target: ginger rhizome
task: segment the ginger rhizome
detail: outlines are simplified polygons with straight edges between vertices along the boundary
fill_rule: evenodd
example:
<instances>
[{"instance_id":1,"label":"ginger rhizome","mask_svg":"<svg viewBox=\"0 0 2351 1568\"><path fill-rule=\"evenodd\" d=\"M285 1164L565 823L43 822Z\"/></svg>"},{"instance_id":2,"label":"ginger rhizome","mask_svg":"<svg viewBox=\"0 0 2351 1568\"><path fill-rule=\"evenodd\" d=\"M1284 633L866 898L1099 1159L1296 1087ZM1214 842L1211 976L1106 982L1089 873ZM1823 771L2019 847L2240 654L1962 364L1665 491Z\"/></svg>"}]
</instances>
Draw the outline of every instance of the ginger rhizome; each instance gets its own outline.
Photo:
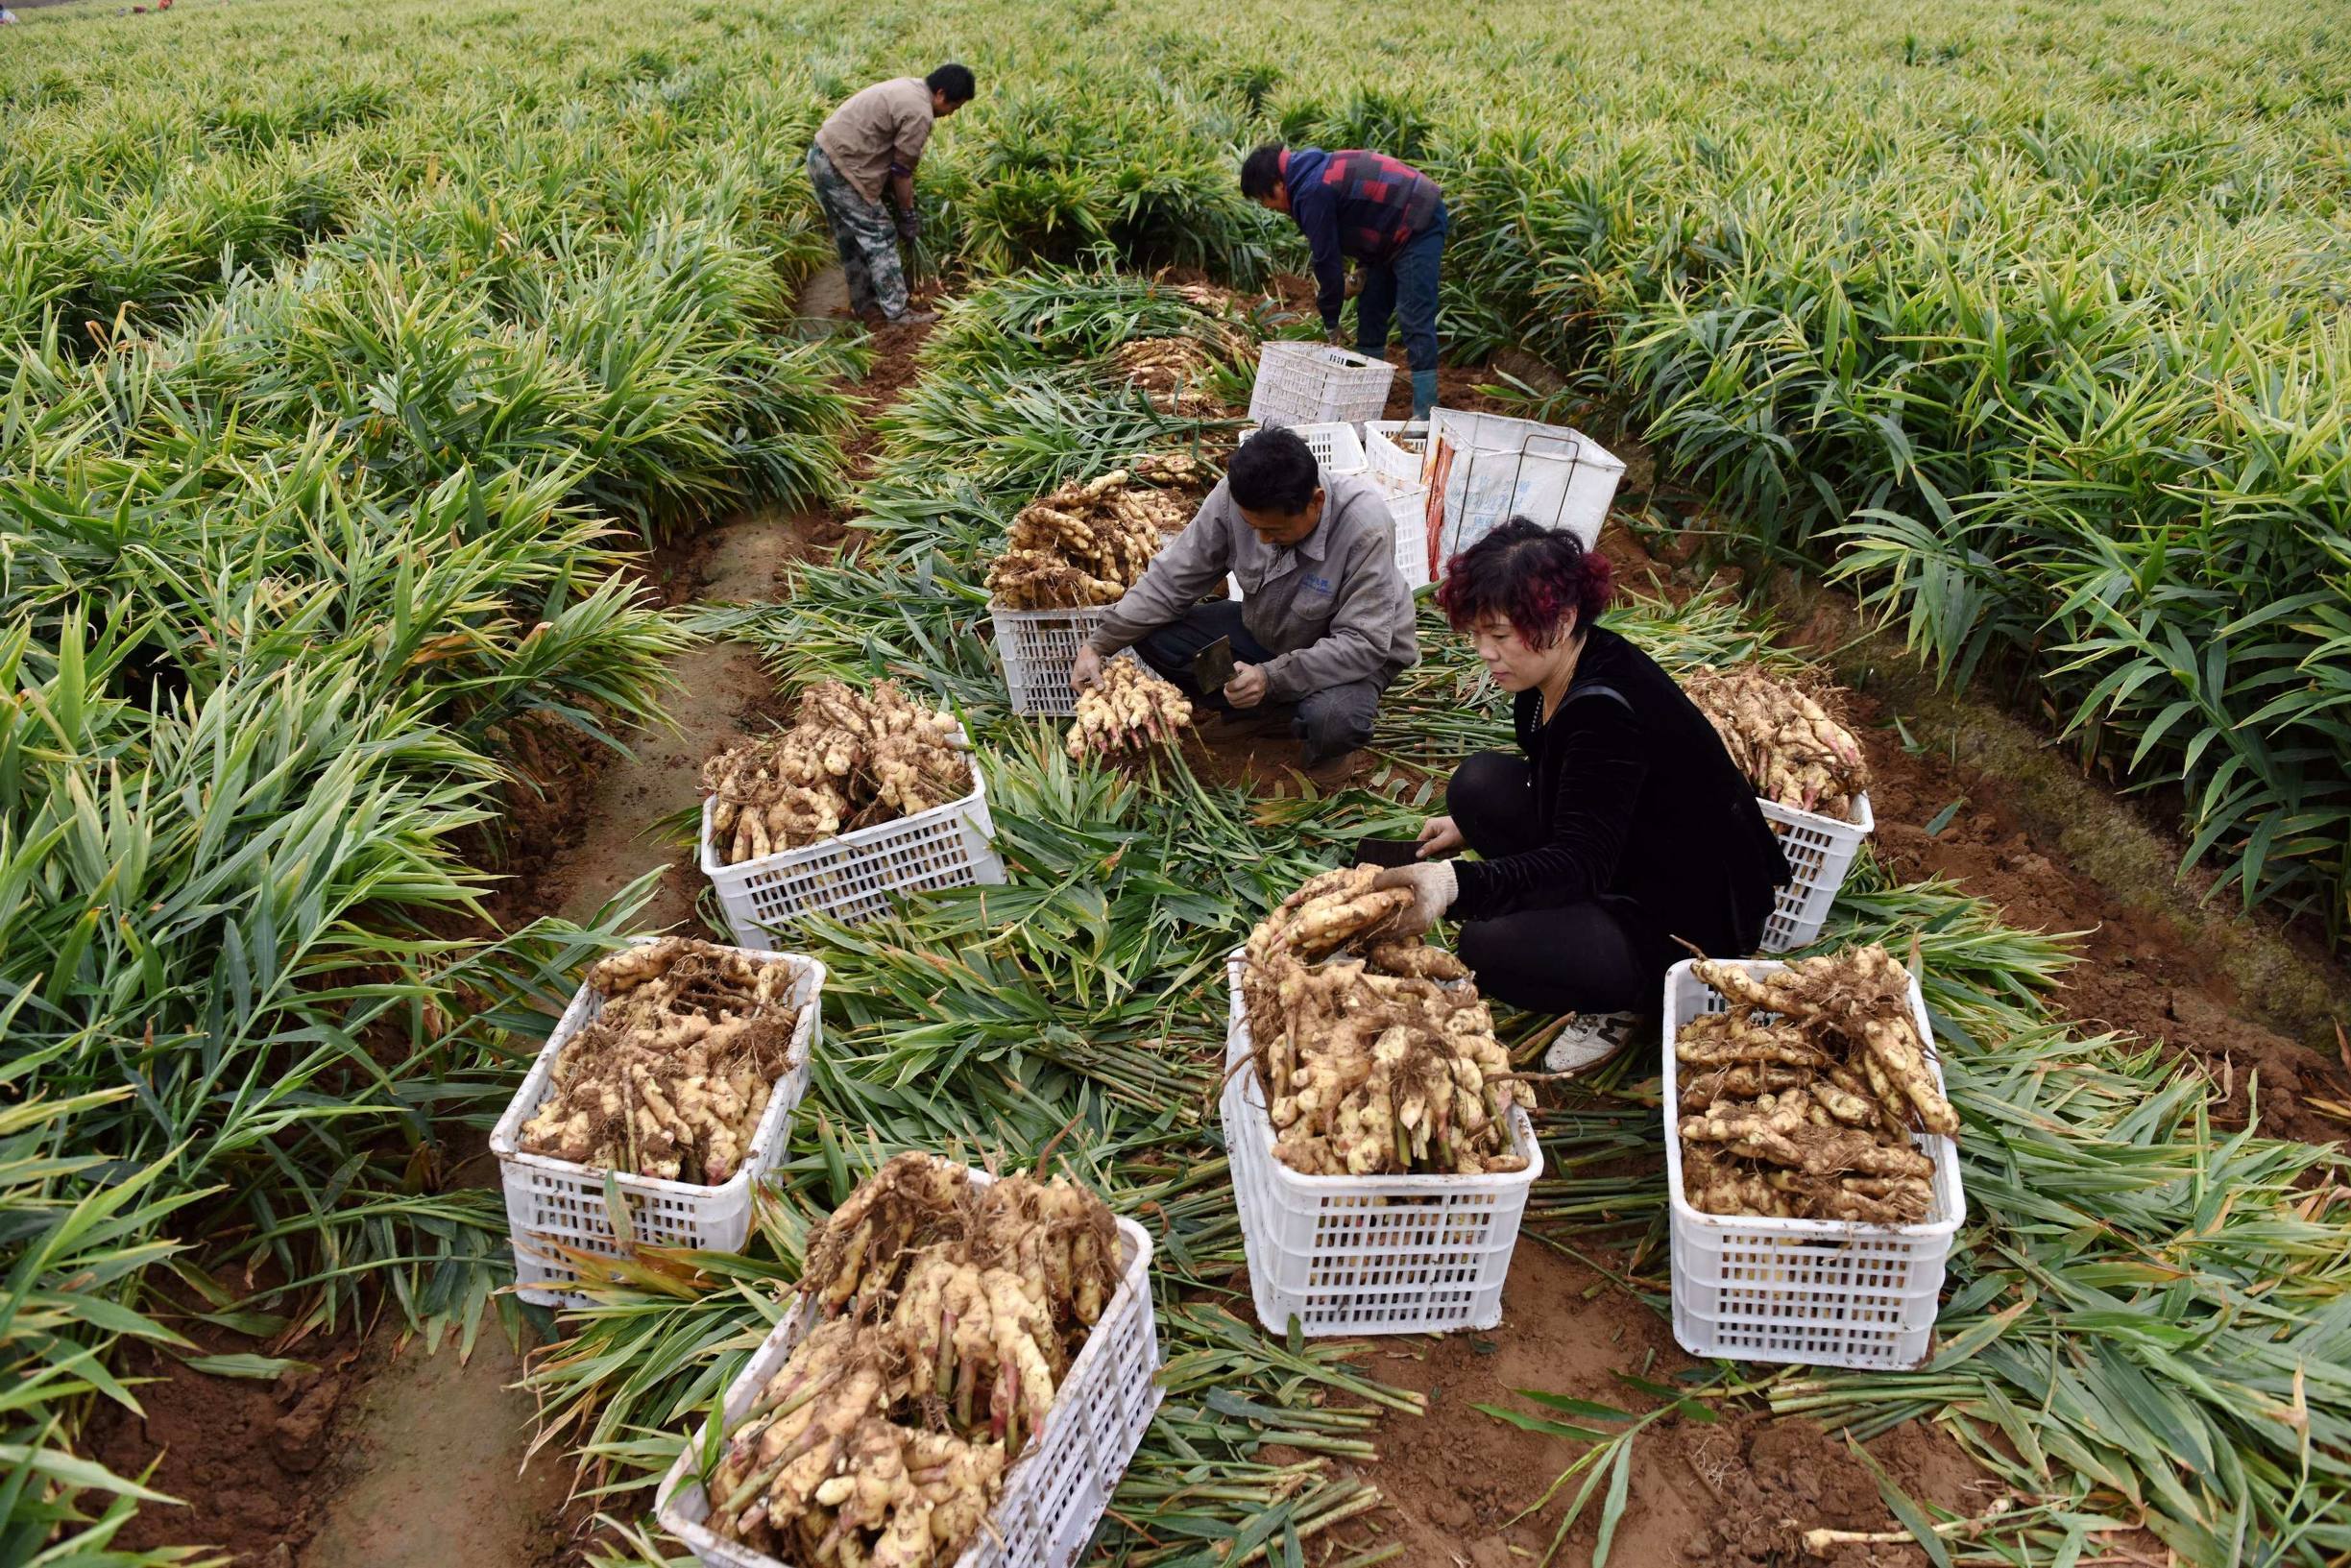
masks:
<instances>
[{"instance_id":1,"label":"ginger rhizome","mask_svg":"<svg viewBox=\"0 0 2351 1568\"><path fill-rule=\"evenodd\" d=\"M1224 413L1226 405L1206 386L1224 361L1239 359L1246 351L1246 342L1237 331L1221 324L1211 327L1204 338L1182 336L1139 339L1123 344L1109 355L1113 371L1122 382L1144 393L1155 407L1182 415L1212 416Z\"/></svg>"},{"instance_id":2,"label":"ginger rhizome","mask_svg":"<svg viewBox=\"0 0 2351 1568\"><path fill-rule=\"evenodd\" d=\"M1869 787L1866 759L1855 736L1797 684L1749 663L1720 670L1704 664L1682 682L1683 688L1717 731L1733 760L1762 797L1781 806L1850 821L1857 816L1856 799Z\"/></svg>"},{"instance_id":3,"label":"ginger rhizome","mask_svg":"<svg viewBox=\"0 0 2351 1568\"><path fill-rule=\"evenodd\" d=\"M1399 890L1372 891L1375 868L1363 866L1312 878L1252 930L1242 965L1242 991L1258 1075L1275 1135L1274 1156L1303 1174L1499 1173L1526 1169L1506 1119L1512 1104L1532 1108L1533 1097L1494 1034L1491 1017L1456 955L1381 932L1410 899Z\"/></svg>"},{"instance_id":4,"label":"ginger rhizome","mask_svg":"<svg viewBox=\"0 0 2351 1568\"><path fill-rule=\"evenodd\" d=\"M656 1178L719 1185L731 1179L745 1159L778 1081L795 1065L789 1053L797 1021L791 966L682 937L666 937L592 963L584 978L605 1001L594 1019L564 1044L554 1060L548 1097L520 1131L519 1146L525 1152Z\"/></svg>"},{"instance_id":5,"label":"ginger rhizome","mask_svg":"<svg viewBox=\"0 0 2351 1568\"><path fill-rule=\"evenodd\" d=\"M907 816L963 798L975 789L971 761L956 742L957 721L946 710L932 712L913 703L894 681L883 680L863 693L836 680L824 680L805 691L792 728L727 750L703 763L702 784L713 799L711 840L719 860L731 865L821 841L846 832Z\"/></svg>"},{"instance_id":6,"label":"ginger rhizome","mask_svg":"<svg viewBox=\"0 0 2351 1568\"><path fill-rule=\"evenodd\" d=\"M992 604L1008 609L1079 609L1115 603L1141 577L1168 536L1180 531L1190 520L1208 483L1207 470L1194 459L1178 454L1147 458L1086 482L1069 484L1020 511L1011 526L1006 551L990 566L987 581Z\"/></svg>"},{"instance_id":7,"label":"ginger rhizome","mask_svg":"<svg viewBox=\"0 0 2351 1568\"><path fill-rule=\"evenodd\" d=\"M733 1433L708 1487L714 1532L792 1564L874 1568L953 1563L984 1526L1008 1468L1050 1411L1061 1380L1118 1290L1120 1251L1115 1223L1099 1198L1064 1180L1017 1175L981 1186L959 1165L911 1152L885 1164L811 1239L801 1290L817 1318Z\"/></svg>"},{"instance_id":8,"label":"ginger rhizome","mask_svg":"<svg viewBox=\"0 0 2351 1568\"><path fill-rule=\"evenodd\" d=\"M1935 1082L1909 1001L1907 971L1882 948L1872 946L1795 961L1781 971L1756 977L1740 964L1704 959L1693 966L1695 976L1729 1000L1728 1010L1698 1016L1676 1030L1679 1126L1685 1199L1702 1213L1907 1224L1923 1220L1931 1210L1934 1159L1916 1146L1913 1130L1956 1136L1959 1119Z\"/></svg>"},{"instance_id":9,"label":"ginger rhizome","mask_svg":"<svg viewBox=\"0 0 2351 1568\"><path fill-rule=\"evenodd\" d=\"M1150 749L1175 746L1193 715L1192 706L1177 688L1149 671L1134 660L1120 657L1105 664L1101 680L1079 695L1074 721L1067 734L1066 750L1073 760L1088 755L1138 754Z\"/></svg>"}]
</instances>

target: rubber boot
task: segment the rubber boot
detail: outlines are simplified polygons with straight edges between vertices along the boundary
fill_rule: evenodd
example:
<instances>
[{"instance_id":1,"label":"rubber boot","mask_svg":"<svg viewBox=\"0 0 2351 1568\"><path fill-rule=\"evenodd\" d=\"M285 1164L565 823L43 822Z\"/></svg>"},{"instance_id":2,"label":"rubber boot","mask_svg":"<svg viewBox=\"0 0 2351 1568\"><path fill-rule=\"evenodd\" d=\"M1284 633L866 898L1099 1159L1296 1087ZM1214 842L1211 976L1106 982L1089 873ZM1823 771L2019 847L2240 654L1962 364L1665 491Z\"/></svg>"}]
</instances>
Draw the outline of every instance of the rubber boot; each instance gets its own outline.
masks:
<instances>
[{"instance_id":1,"label":"rubber boot","mask_svg":"<svg viewBox=\"0 0 2351 1568\"><path fill-rule=\"evenodd\" d=\"M1412 420L1426 421L1438 400L1438 371L1433 369L1418 370L1411 373L1412 394Z\"/></svg>"}]
</instances>

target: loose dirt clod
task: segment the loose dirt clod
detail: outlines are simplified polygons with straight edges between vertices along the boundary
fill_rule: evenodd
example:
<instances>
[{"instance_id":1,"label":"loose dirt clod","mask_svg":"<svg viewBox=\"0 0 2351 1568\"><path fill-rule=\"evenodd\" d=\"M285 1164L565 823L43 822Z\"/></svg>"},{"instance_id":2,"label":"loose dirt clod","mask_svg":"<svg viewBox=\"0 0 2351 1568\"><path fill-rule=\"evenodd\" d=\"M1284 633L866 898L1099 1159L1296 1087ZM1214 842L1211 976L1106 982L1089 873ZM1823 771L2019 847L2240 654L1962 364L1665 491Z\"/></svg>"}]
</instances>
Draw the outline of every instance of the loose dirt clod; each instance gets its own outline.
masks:
<instances>
[{"instance_id":1,"label":"loose dirt clod","mask_svg":"<svg viewBox=\"0 0 2351 1568\"><path fill-rule=\"evenodd\" d=\"M1692 973L1730 1001L1729 1011L1698 1016L1677 1029L1678 1094L1684 1189L1690 1205L1702 1212L1904 1224L1922 1220L1931 1207L1934 1161L1913 1145L1912 1128L1956 1136L1959 1120L1934 1081L1910 1006L1907 973L1882 947L1874 946L1798 960L1781 971L1757 977L1737 963L1701 960Z\"/></svg>"},{"instance_id":2,"label":"loose dirt clod","mask_svg":"<svg viewBox=\"0 0 2351 1568\"><path fill-rule=\"evenodd\" d=\"M709 1488L714 1532L786 1560L830 1568L908 1568L954 1561L983 1526L1025 1438L1043 1425L1060 1380L1118 1287L1117 1228L1101 1199L1064 1180L1017 1175L976 1187L963 1168L923 1153L899 1155L860 1186L812 1239L802 1288L824 1320L795 1347L729 1440Z\"/></svg>"},{"instance_id":3,"label":"loose dirt clod","mask_svg":"<svg viewBox=\"0 0 2351 1568\"><path fill-rule=\"evenodd\" d=\"M746 1155L778 1079L788 1072L797 1009L790 1001L793 975L788 964L759 962L738 952L682 937L666 937L591 964L584 978L605 1001L603 1008L555 1057L550 1097L521 1129L519 1146L527 1152L645 1176L720 1185L731 1178Z\"/></svg>"},{"instance_id":4,"label":"loose dirt clod","mask_svg":"<svg viewBox=\"0 0 2351 1568\"><path fill-rule=\"evenodd\" d=\"M1067 754L1075 760L1092 753L1106 756L1175 746L1194 714L1191 704L1175 685L1154 675L1132 659L1110 660L1097 684L1079 694L1066 743Z\"/></svg>"},{"instance_id":5,"label":"loose dirt clod","mask_svg":"<svg viewBox=\"0 0 2351 1568\"><path fill-rule=\"evenodd\" d=\"M1869 787L1868 766L1859 741L1797 684L1749 663L1722 670L1705 664L1682 681L1683 688L1714 727L1733 760L1761 796L1782 806L1850 821L1856 816L1855 799Z\"/></svg>"},{"instance_id":6,"label":"loose dirt clod","mask_svg":"<svg viewBox=\"0 0 2351 1568\"><path fill-rule=\"evenodd\" d=\"M1372 891L1376 868L1363 866L1312 878L1253 929L1241 975L1257 1068L1276 1137L1275 1157L1307 1174L1369 1174L1420 1171L1482 1174L1522 1170L1526 1160L1513 1146L1506 1117L1510 1104L1533 1105L1531 1091L1515 1077L1486 1008L1457 956L1412 942L1378 937L1410 897L1397 890ZM1369 958L1318 958L1364 945Z\"/></svg>"},{"instance_id":7,"label":"loose dirt clod","mask_svg":"<svg viewBox=\"0 0 2351 1568\"><path fill-rule=\"evenodd\" d=\"M701 783L713 797L712 840L720 859L729 865L814 843L853 830L911 815L972 793L971 763L954 738L957 721L946 711L932 712L914 705L893 680L879 681L868 693L829 679L806 689L793 728L725 751L704 762Z\"/></svg>"},{"instance_id":8,"label":"loose dirt clod","mask_svg":"<svg viewBox=\"0 0 2351 1568\"><path fill-rule=\"evenodd\" d=\"M1210 479L1204 467L1187 455L1147 457L1087 482L1069 484L1021 510L1009 531L1006 552L990 565L987 581L992 603L1007 609L1075 609L1113 603L1139 580L1168 535L1181 530L1190 520Z\"/></svg>"}]
</instances>

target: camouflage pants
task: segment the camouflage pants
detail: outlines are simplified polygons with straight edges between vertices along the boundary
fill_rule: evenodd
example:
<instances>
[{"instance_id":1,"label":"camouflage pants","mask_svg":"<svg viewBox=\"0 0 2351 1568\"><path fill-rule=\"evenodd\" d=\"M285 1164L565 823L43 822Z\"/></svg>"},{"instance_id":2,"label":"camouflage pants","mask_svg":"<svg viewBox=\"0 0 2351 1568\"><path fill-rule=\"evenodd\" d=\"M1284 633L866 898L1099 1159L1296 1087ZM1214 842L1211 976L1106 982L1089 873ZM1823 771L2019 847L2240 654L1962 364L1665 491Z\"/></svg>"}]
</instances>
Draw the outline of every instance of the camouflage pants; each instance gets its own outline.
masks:
<instances>
[{"instance_id":1,"label":"camouflage pants","mask_svg":"<svg viewBox=\"0 0 2351 1568\"><path fill-rule=\"evenodd\" d=\"M906 315L909 299L898 249L898 238L892 214L884 205L867 199L843 178L820 147L812 147L806 162L812 184L835 238L846 277L852 307L860 312L878 308L885 317L894 321Z\"/></svg>"}]
</instances>

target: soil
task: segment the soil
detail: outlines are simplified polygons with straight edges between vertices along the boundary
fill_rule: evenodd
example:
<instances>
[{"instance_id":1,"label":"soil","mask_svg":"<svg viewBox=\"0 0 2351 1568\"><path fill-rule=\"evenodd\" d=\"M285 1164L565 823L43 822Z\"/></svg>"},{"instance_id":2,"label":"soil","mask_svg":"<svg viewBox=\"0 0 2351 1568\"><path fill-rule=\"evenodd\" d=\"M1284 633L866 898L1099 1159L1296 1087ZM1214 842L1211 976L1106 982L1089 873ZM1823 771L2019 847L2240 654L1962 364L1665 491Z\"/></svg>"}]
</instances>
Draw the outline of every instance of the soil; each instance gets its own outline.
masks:
<instances>
[{"instance_id":1,"label":"soil","mask_svg":"<svg viewBox=\"0 0 2351 1568\"><path fill-rule=\"evenodd\" d=\"M1667 1323L1594 1271L1530 1237L1522 1239L1513 1260L1502 1324L1493 1330L1382 1342L1366 1363L1370 1375L1428 1396L1425 1418L1393 1417L1380 1431L1378 1462L1345 1468L1381 1488L1391 1507L1351 1532L1349 1546L1400 1545L1407 1568L1495 1568L1542 1558L1581 1478L1537 1514L1519 1518L1587 1444L1520 1431L1475 1409L1479 1404L1544 1414L1515 1389L1580 1397L1639 1415L1658 1403L1617 1380L1619 1371L1665 1384L1696 1364L1676 1347ZM1872 1476L1842 1439L1812 1422L1733 1409L1711 1424L1669 1414L1634 1437L1625 1514L1612 1538L1611 1561L1636 1566L1700 1560L1720 1568L1773 1568L1797 1560L1801 1532L1816 1527L1867 1532L1898 1528ZM1909 1496L1969 1514L1983 1511L1995 1489L1948 1434L1914 1420L1869 1443L1870 1455ZM1912 1568L1927 1560L1914 1546L1850 1545L1824 1560L1840 1568ZM1597 1494L1566 1539L1561 1561L1589 1560L1602 1513Z\"/></svg>"},{"instance_id":2,"label":"soil","mask_svg":"<svg viewBox=\"0 0 2351 1568\"><path fill-rule=\"evenodd\" d=\"M153 1463L147 1484L186 1507L148 1506L135 1514L111 1542L116 1550L140 1551L200 1540L225 1551L236 1568L285 1565L317 1527L320 1474L337 1448L362 1355L349 1338L299 1349L306 1367L263 1380L211 1375L190 1369L177 1355L144 1348L130 1349L117 1369L128 1378L157 1380L133 1387L145 1414L137 1417L108 1402L98 1405L85 1435L91 1457L118 1474L137 1477ZM270 1354L268 1346L197 1325L173 1324L206 1354Z\"/></svg>"},{"instance_id":3,"label":"soil","mask_svg":"<svg viewBox=\"0 0 2351 1568\"><path fill-rule=\"evenodd\" d=\"M512 1386L523 1369L506 1340L486 1335L464 1363L448 1348L433 1356L413 1345L402 1354L372 1356L346 1419L350 1431L324 1478L334 1491L320 1512L318 1532L293 1559L303 1568L441 1568L453 1560L532 1567L563 1561L576 1523L567 1504L572 1466L560 1451L523 1458L536 1420L533 1401Z\"/></svg>"}]
</instances>

